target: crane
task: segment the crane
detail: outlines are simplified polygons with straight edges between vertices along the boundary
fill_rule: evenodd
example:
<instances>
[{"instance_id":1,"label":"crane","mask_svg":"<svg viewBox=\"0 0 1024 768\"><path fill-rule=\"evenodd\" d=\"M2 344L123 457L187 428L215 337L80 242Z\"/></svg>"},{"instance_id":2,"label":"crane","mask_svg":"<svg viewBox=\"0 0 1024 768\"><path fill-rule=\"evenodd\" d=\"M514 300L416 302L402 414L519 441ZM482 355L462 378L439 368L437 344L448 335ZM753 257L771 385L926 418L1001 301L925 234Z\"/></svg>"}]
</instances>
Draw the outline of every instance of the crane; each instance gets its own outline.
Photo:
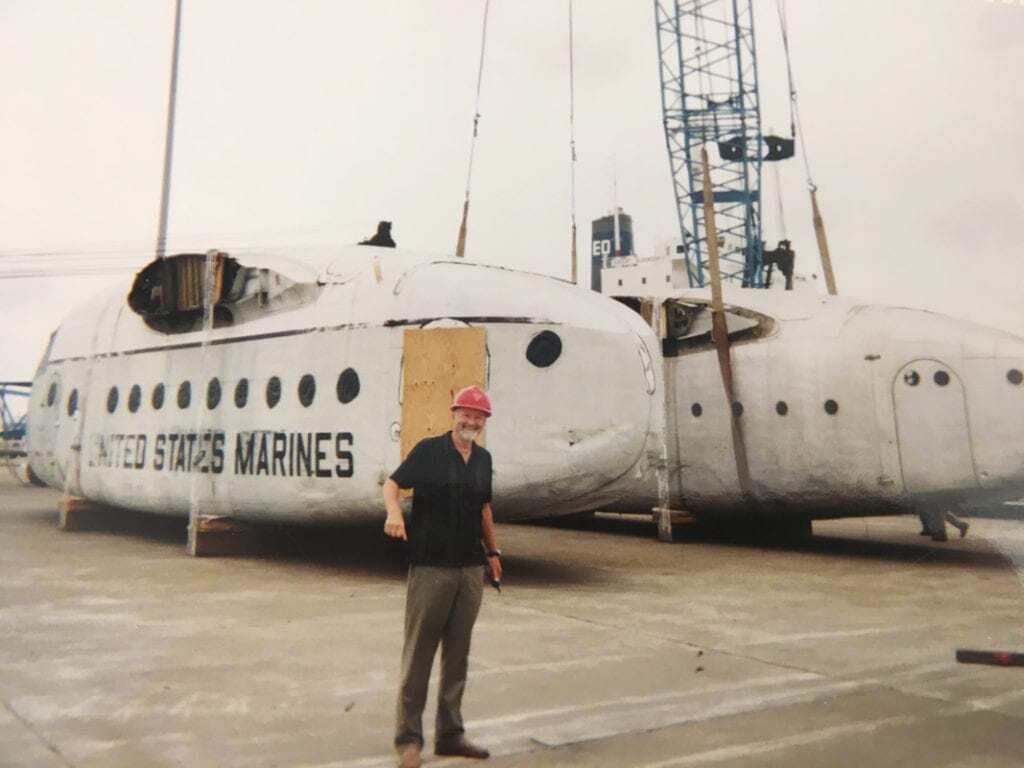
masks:
<instances>
[{"instance_id":1,"label":"crane","mask_svg":"<svg viewBox=\"0 0 1024 768\"><path fill-rule=\"evenodd\" d=\"M761 184L763 164L793 157L796 139L762 134L752 0L654 0L659 55L663 119L681 237L677 250L683 255L690 287L706 285L707 247L700 149L710 143L712 191L723 279L749 287L763 287L764 254L761 219Z\"/></svg>"}]
</instances>

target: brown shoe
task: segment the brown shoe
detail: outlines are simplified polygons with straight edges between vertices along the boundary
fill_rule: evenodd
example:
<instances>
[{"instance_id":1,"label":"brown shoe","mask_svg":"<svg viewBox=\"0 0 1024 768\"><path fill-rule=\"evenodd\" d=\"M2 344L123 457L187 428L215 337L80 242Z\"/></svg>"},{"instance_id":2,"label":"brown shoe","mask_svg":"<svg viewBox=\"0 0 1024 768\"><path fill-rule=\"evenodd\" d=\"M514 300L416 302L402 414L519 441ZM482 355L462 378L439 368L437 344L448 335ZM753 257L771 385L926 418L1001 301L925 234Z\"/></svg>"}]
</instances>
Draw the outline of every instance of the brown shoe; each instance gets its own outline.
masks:
<instances>
[{"instance_id":1,"label":"brown shoe","mask_svg":"<svg viewBox=\"0 0 1024 768\"><path fill-rule=\"evenodd\" d=\"M441 741L436 743L434 751L436 755L443 756L459 756L480 759L484 759L488 758L490 754L488 750L472 743L463 737L459 737L451 740Z\"/></svg>"},{"instance_id":2,"label":"brown shoe","mask_svg":"<svg viewBox=\"0 0 1024 768\"><path fill-rule=\"evenodd\" d=\"M398 768L420 768L421 764L421 748L419 744L415 743L402 745L398 748L399 756Z\"/></svg>"}]
</instances>

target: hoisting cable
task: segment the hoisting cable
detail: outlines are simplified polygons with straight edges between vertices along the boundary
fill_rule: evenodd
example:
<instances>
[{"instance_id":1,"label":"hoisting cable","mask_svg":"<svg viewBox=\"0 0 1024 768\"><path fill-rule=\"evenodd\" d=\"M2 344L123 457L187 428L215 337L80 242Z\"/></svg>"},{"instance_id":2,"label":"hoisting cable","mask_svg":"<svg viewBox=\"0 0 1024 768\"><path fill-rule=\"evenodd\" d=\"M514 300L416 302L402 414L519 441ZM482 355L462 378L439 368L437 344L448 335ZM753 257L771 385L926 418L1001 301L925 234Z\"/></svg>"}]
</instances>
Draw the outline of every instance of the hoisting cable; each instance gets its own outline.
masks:
<instances>
[{"instance_id":1,"label":"hoisting cable","mask_svg":"<svg viewBox=\"0 0 1024 768\"><path fill-rule=\"evenodd\" d=\"M456 256L462 258L465 254L465 246L467 231L467 223L474 155L480 117L480 101L487 31L487 23L490 0L485 0L479 64L474 112L473 127L462 217L457 239Z\"/></svg>"},{"instance_id":2,"label":"hoisting cable","mask_svg":"<svg viewBox=\"0 0 1024 768\"><path fill-rule=\"evenodd\" d=\"M569 83L570 107L569 116L570 138L570 193L571 215L571 263L570 278L573 284L578 283L577 238L576 197L576 167L577 159L574 122L574 44L573 13L572 0L568 1L569 20Z\"/></svg>"},{"instance_id":3,"label":"hoisting cable","mask_svg":"<svg viewBox=\"0 0 1024 768\"><path fill-rule=\"evenodd\" d=\"M800 116L797 95L792 70L785 5L785 0L776 0L786 61L790 95L791 135L797 142L801 149L812 206L812 218L828 294L837 296L837 289L824 224L816 198L817 186L814 182L808 158Z\"/></svg>"}]
</instances>

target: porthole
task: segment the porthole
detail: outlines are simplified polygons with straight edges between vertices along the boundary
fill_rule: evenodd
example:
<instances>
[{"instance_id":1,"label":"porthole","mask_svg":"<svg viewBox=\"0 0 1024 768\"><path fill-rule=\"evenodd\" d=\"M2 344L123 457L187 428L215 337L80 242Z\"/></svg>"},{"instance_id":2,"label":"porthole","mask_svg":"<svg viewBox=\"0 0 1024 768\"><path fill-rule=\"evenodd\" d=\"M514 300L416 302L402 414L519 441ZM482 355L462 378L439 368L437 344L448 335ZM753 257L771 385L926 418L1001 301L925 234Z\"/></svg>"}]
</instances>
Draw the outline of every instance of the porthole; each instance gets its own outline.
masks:
<instances>
[{"instance_id":1,"label":"porthole","mask_svg":"<svg viewBox=\"0 0 1024 768\"><path fill-rule=\"evenodd\" d=\"M528 345L526 356L530 363L538 367L548 367L558 360L562 351L562 343L560 337L554 332L545 330L535 336Z\"/></svg>"},{"instance_id":2,"label":"porthole","mask_svg":"<svg viewBox=\"0 0 1024 768\"><path fill-rule=\"evenodd\" d=\"M337 398L341 403L346 404L350 402L356 398L360 391L360 381L357 372L351 368L346 368L339 376L336 388Z\"/></svg>"},{"instance_id":3,"label":"porthole","mask_svg":"<svg viewBox=\"0 0 1024 768\"><path fill-rule=\"evenodd\" d=\"M191 399L191 386L189 381L184 381L179 386L177 393L177 404L180 409L185 409L189 407Z\"/></svg>"},{"instance_id":4,"label":"porthole","mask_svg":"<svg viewBox=\"0 0 1024 768\"><path fill-rule=\"evenodd\" d=\"M734 416L738 417L742 416L744 410L741 402L735 400L731 405L731 409Z\"/></svg>"},{"instance_id":5,"label":"porthole","mask_svg":"<svg viewBox=\"0 0 1024 768\"><path fill-rule=\"evenodd\" d=\"M119 395L117 387L116 386L109 389L107 400L107 407L108 413L114 413L118 405Z\"/></svg>"},{"instance_id":6,"label":"porthole","mask_svg":"<svg viewBox=\"0 0 1024 768\"><path fill-rule=\"evenodd\" d=\"M77 389L73 389L69 396L67 404L67 412L68 416L74 416L77 411L78 405L78 393Z\"/></svg>"},{"instance_id":7,"label":"porthole","mask_svg":"<svg viewBox=\"0 0 1024 768\"><path fill-rule=\"evenodd\" d=\"M780 416L784 416L788 414L788 406L786 402L781 400L776 403L775 408L776 413Z\"/></svg>"},{"instance_id":8,"label":"porthole","mask_svg":"<svg viewBox=\"0 0 1024 768\"><path fill-rule=\"evenodd\" d=\"M218 405L221 399L222 389L218 378L212 378L208 384L206 398L206 403L209 410L215 409Z\"/></svg>"},{"instance_id":9,"label":"porthole","mask_svg":"<svg viewBox=\"0 0 1024 768\"><path fill-rule=\"evenodd\" d=\"M316 388L315 379L312 374L306 374L301 377L298 387L298 395L300 403L305 407L309 407L314 400Z\"/></svg>"},{"instance_id":10,"label":"porthole","mask_svg":"<svg viewBox=\"0 0 1024 768\"><path fill-rule=\"evenodd\" d=\"M1007 373L1007 378L1010 383L1014 385L1020 385L1024 379L1024 375L1020 370L1016 369L1010 369Z\"/></svg>"},{"instance_id":11,"label":"porthole","mask_svg":"<svg viewBox=\"0 0 1024 768\"><path fill-rule=\"evenodd\" d=\"M131 387L128 402L128 407L130 412L133 413L137 412L141 403L141 388L137 383Z\"/></svg>"},{"instance_id":12,"label":"porthole","mask_svg":"<svg viewBox=\"0 0 1024 768\"><path fill-rule=\"evenodd\" d=\"M936 371L933 378L936 385L940 386L944 386L948 385L950 381L950 377L948 373L944 370Z\"/></svg>"},{"instance_id":13,"label":"porthole","mask_svg":"<svg viewBox=\"0 0 1024 768\"><path fill-rule=\"evenodd\" d=\"M824 402L824 409L826 413L830 415L834 415L838 412L839 408L838 404L835 400L829 399Z\"/></svg>"},{"instance_id":14,"label":"porthole","mask_svg":"<svg viewBox=\"0 0 1024 768\"><path fill-rule=\"evenodd\" d=\"M237 383L234 392L234 402L237 408L243 408L247 403L248 394L249 390L249 386L247 378L242 378Z\"/></svg>"},{"instance_id":15,"label":"porthole","mask_svg":"<svg viewBox=\"0 0 1024 768\"><path fill-rule=\"evenodd\" d=\"M910 386L917 386L920 381L920 375L914 370L912 370L906 373L905 373L903 378L905 383Z\"/></svg>"},{"instance_id":16,"label":"porthole","mask_svg":"<svg viewBox=\"0 0 1024 768\"><path fill-rule=\"evenodd\" d=\"M56 382L52 382L48 390L46 401L46 406L52 406L56 400L57 394L57 386Z\"/></svg>"},{"instance_id":17,"label":"porthole","mask_svg":"<svg viewBox=\"0 0 1024 768\"><path fill-rule=\"evenodd\" d=\"M160 410L164 404L165 396L165 387L163 383L158 383L154 388L151 395L151 404L154 410Z\"/></svg>"},{"instance_id":18,"label":"porthole","mask_svg":"<svg viewBox=\"0 0 1024 768\"><path fill-rule=\"evenodd\" d=\"M694 417L700 417L703 411L702 407L700 403L693 403L691 406L691 412Z\"/></svg>"},{"instance_id":19,"label":"porthole","mask_svg":"<svg viewBox=\"0 0 1024 768\"><path fill-rule=\"evenodd\" d=\"M273 408L278 404L281 394L281 383L279 377L273 376L267 382L265 395L268 407Z\"/></svg>"}]
</instances>

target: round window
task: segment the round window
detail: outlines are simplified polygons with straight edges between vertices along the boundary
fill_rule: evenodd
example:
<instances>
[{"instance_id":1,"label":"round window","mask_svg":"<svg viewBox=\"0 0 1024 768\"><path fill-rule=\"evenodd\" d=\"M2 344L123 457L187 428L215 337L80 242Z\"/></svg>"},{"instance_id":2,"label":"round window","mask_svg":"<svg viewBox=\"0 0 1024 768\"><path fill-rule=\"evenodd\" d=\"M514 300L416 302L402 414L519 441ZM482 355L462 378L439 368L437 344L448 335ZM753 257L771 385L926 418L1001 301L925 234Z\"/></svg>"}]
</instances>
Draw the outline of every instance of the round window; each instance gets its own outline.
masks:
<instances>
[{"instance_id":1,"label":"round window","mask_svg":"<svg viewBox=\"0 0 1024 768\"><path fill-rule=\"evenodd\" d=\"M68 416L73 416L77 412L78 404L78 394L77 389L73 389L69 396L67 406L67 412Z\"/></svg>"},{"instance_id":2,"label":"round window","mask_svg":"<svg viewBox=\"0 0 1024 768\"><path fill-rule=\"evenodd\" d=\"M208 383L206 400L208 409L212 410L217 407L221 399L222 389L218 378L213 378Z\"/></svg>"},{"instance_id":3,"label":"round window","mask_svg":"<svg viewBox=\"0 0 1024 768\"><path fill-rule=\"evenodd\" d=\"M356 371L351 368L346 368L339 376L336 388L337 398L341 403L346 404L354 400L358 395L360 391L360 380Z\"/></svg>"},{"instance_id":4,"label":"round window","mask_svg":"<svg viewBox=\"0 0 1024 768\"><path fill-rule=\"evenodd\" d=\"M527 348L526 356L530 363L538 367L547 367L553 364L560 357L562 350L562 343L560 337L554 332L545 330L535 336L530 342Z\"/></svg>"},{"instance_id":5,"label":"round window","mask_svg":"<svg viewBox=\"0 0 1024 768\"><path fill-rule=\"evenodd\" d=\"M306 374L301 377L298 387L298 396L301 404L305 407L309 407L314 400L316 388L315 379L312 374Z\"/></svg>"},{"instance_id":6,"label":"round window","mask_svg":"<svg viewBox=\"0 0 1024 768\"><path fill-rule=\"evenodd\" d=\"M107 406L108 413L114 413L117 407L119 396L117 386L111 387L108 393Z\"/></svg>"},{"instance_id":7,"label":"round window","mask_svg":"<svg viewBox=\"0 0 1024 768\"><path fill-rule=\"evenodd\" d=\"M128 406L130 412L134 413L138 411L141 403L141 387L136 384L131 387L129 395Z\"/></svg>"},{"instance_id":8,"label":"round window","mask_svg":"<svg viewBox=\"0 0 1024 768\"><path fill-rule=\"evenodd\" d=\"M234 392L234 402L237 408L242 408L246 405L249 391L249 386L247 378L242 378L237 383Z\"/></svg>"},{"instance_id":9,"label":"round window","mask_svg":"<svg viewBox=\"0 0 1024 768\"><path fill-rule=\"evenodd\" d=\"M189 407L191 399L191 387L189 381L184 381L179 386L177 393L177 403L179 408L184 409Z\"/></svg>"},{"instance_id":10,"label":"round window","mask_svg":"<svg viewBox=\"0 0 1024 768\"><path fill-rule=\"evenodd\" d=\"M266 387L266 400L268 407L273 408L278 404L281 396L281 383L279 377L273 376L268 381Z\"/></svg>"},{"instance_id":11,"label":"round window","mask_svg":"<svg viewBox=\"0 0 1024 768\"><path fill-rule=\"evenodd\" d=\"M165 396L165 387L163 383L158 383L154 388L151 395L151 404L154 410L160 410L164 404Z\"/></svg>"}]
</instances>

